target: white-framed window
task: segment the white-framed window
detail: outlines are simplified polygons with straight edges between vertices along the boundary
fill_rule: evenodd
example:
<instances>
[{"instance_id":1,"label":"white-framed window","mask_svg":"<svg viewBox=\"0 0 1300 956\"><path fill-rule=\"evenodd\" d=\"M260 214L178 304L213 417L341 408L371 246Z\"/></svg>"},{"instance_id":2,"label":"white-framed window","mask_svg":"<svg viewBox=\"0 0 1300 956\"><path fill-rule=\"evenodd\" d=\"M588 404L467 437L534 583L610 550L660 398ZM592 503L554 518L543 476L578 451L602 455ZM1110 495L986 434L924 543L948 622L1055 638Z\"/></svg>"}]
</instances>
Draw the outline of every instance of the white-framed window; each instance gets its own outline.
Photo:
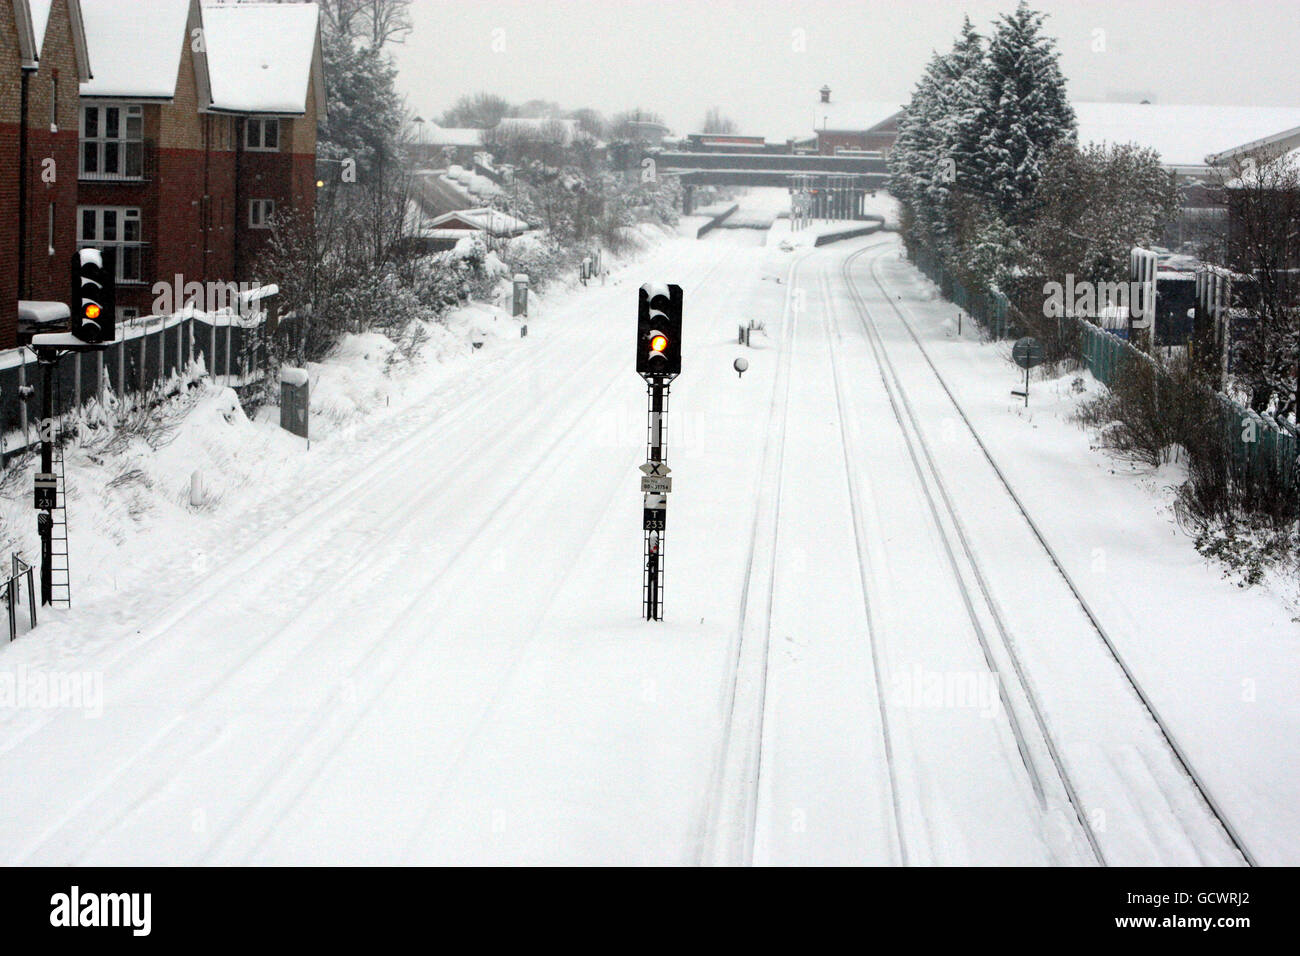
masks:
<instances>
[{"instance_id":1,"label":"white-framed window","mask_svg":"<svg viewBox=\"0 0 1300 956\"><path fill-rule=\"evenodd\" d=\"M280 129L280 121L275 118L248 118L245 123L245 148L251 151L263 151L274 152L279 151Z\"/></svg>"},{"instance_id":2,"label":"white-framed window","mask_svg":"<svg viewBox=\"0 0 1300 956\"><path fill-rule=\"evenodd\" d=\"M59 88L57 75L51 78L51 102L50 129L51 133L57 134L59 130L58 123Z\"/></svg>"},{"instance_id":3,"label":"white-framed window","mask_svg":"<svg viewBox=\"0 0 1300 956\"><path fill-rule=\"evenodd\" d=\"M124 323L138 320L140 316L140 312L138 308L134 307L116 307L116 318L119 323Z\"/></svg>"},{"instance_id":4,"label":"white-framed window","mask_svg":"<svg viewBox=\"0 0 1300 956\"><path fill-rule=\"evenodd\" d=\"M55 227L57 215L57 204L50 202L48 210L48 256L55 256L55 235L56 231Z\"/></svg>"},{"instance_id":5,"label":"white-framed window","mask_svg":"<svg viewBox=\"0 0 1300 956\"><path fill-rule=\"evenodd\" d=\"M115 248L117 257L116 276L118 281L124 283L144 283L142 230L140 208L134 207L80 206L78 210L78 248L87 246Z\"/></svg>"},{"instance_id":6,"label":"white-framed window","mask_svg":"<svg viewBox=\"0 0 1300 956\"><path fill-rule=\"evenodd\" d=\"M87 179L139 180L144 176L143 107L139 105L108 103L83 104L81 111L81 137L80 178Z\"/></svg>"},{"instance_id":7,"label":"white-framed window","mask_svg":"<svg viewBox=\"0 0 1300 956\"><path fill-rule=\"evenodd\" d=\"M249 227L255 229L269 229L275 212L275 201L271 199L252 199L249 205Z\"/></svg>"}]
</instances>

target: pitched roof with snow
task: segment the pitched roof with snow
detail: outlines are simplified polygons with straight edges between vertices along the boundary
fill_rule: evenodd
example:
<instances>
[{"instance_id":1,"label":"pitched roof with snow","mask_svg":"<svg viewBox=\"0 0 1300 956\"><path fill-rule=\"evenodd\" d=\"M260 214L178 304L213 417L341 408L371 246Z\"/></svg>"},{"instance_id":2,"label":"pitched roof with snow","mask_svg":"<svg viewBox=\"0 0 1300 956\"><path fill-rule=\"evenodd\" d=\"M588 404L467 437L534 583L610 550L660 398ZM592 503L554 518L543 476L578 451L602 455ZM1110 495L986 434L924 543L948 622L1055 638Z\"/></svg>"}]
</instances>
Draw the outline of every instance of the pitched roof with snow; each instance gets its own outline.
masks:
<instances>
[{"instance_id":1,"label":"pitched roof with snow","mask_svg":"<svg viewBox=\"0 0 1300 956\"><path fill-rule=\"evenodd\" d=\"M47 36L54 0L13 0L15 19L24 69L33 69L39 66ZM78 0L68 0L68 14L70 18L79 75L83 81L91 77L81 9Z\"/></svg>"},{"instance_id":2,"label":"pitched roof with snow","mask_svg":"<svg viewBox=\"0 0 1300 956\"><path fill-rule=\"evenodd\" d=\"M818 132L828 131L851 132L859 132L868 131L888 120L904 109L903 104L884 101L842 101L844 102L816 103L814 107L814 130Z\"/></svg>"},{"instance_id":3,"label":"pitched roof with snow","mask_svg":"<svg viewBox=\"0 0 1300 956\"><path fill-rule=\"evenodd\" d=\"M432 220L427 224L429 229L446 228L457 228L450 223L460 222L471 228L481 230L497 236L516 234L527 230L531 227L523 220L495 209L485 208L451 211Z\"/></svg>"},{"instance_id":4,"label":"pitched roof with snow","mask_svg":"<svg viewBox=\"0 0 1300 956\"><path fill-rule=\"evenodd\" d=\"M151 0L147 3L124 3L120 0L80 0L90 52L96 67L93 79L81 84L82 96L114 96L136 98L169 99L174 96L192 0Z\"/></svg>"},{"instance_id":5,"label":"pitched roof with snow","mask_svg":"<svg viewBox=\"0 0 1300 956\"><path fill-rule=\"evenodd\" d=\"M482 144L482 135L484 130L476 128L453 128L441 127L435 124L427 124L429 128L420 135L420 142L425 145L436 146L478 146Z\"/></svg>"},{"instance_id":6,"label":"pitched roof with snow","mask_svg":"<svg viewBox=\"0 0 1300 956\"><path fill-rule=\"evenodd\" d=\"M1156 150L1167 167L1204 167L1210 164L1210 157L1279 139L1286 133L1300 134L1300 108L1224 106L1180 104L1073 103L1078 121L1078 139L1080 143L1133 143Z\"/></svg>"},{"instance_id":7,"label":"pitched roof with snow","mask_svg":"<svg viewBox=\"0 0 1300 956\"><path fill-rule=\"evenodd\" d=\"M1254 162L1242 162L1240 175L1228 180L1224 185L1229 189L1236 189L1260 187L1278 189L1280 182L1286 181L1282 173L1284 170L1300 168L1300 147L1280 153L1275 154L1270 158L1265 159L1262 165Z\"/></svg>"},{"instance_id":8,"label":"pitched roof with snow","mask_svg":"<svg viewBox=\"0 0 1300 956\"><path fill-rule=\"evenodd\" d=\"M317 55L319 36L319 7L314 3L287 4L255 2L221 5L205 2L202 8L213 108L220 111L299 115L305 113L312 84L319 81ZM323 87L317 87L317 96L323 98Z\"/></svg>"}]
</instances>

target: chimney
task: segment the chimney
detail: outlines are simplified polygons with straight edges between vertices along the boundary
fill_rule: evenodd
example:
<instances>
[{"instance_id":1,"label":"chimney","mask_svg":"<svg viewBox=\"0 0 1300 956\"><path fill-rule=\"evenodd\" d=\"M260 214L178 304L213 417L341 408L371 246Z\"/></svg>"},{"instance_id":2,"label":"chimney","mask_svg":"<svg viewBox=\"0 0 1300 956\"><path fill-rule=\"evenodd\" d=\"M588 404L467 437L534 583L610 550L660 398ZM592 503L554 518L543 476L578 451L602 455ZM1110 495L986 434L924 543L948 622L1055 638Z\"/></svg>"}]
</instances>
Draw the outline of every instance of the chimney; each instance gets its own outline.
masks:
<instances>
[{"instance_id":1,"label":"chimney","mask_svg":"<svg viewBox=\"0 0 1300 956\"><path fill-rule=\"evenodd\" d=\"M830 103L831 90L829 85L824 85L820 91L821 102L826 104Z\"/></svg>"}]
</instances>

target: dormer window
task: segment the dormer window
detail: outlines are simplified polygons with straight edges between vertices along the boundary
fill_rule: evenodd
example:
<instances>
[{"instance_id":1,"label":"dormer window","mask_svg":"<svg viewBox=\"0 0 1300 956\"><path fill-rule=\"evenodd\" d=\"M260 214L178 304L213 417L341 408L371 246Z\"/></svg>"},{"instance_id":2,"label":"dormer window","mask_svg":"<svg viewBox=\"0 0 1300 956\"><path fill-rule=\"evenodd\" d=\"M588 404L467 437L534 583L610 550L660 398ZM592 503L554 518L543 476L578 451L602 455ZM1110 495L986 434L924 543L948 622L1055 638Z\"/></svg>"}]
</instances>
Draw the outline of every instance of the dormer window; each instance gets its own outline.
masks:
<instances>
[{"instance_id":1,"label":"dormer window","mask_svg":"<svg viewBox=\"0 0 1300 956\"><path fill-rule=\"evenodd\" d=\"M245 144L246 149L253 151L279 152L280 131L279 120L274 118L251 118L246 121L245 126L246 137Z\"/></svg>"}]
</instances>

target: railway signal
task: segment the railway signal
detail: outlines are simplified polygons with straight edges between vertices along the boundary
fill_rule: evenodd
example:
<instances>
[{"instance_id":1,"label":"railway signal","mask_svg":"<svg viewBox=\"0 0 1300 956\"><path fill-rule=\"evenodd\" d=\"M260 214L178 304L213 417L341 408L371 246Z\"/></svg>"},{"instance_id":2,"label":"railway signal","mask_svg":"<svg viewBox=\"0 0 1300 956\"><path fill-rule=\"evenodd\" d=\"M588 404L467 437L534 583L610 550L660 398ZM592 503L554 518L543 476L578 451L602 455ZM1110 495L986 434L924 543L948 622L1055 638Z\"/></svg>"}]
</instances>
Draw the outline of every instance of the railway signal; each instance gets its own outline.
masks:
<instances>
[{"instance_id":1,"label":"railway signal","mask_svg":"<svg viewBox=\"0 0 1300 956\"><path fill-rule=\"evenodd\" d=\"M682 291L678 285L644 284L641 288L638 315L638 337L637 372L643 376L677 376L681 370Z\"/></svg>"},{"instance_id":2,"label":"railway signal","mask_svg":"<svg viewBox=\"0 0 1300 956\"><path fill-rule=\"evenodd\" d=\"M72 269L72 295L69 305L72 320L70 332L87 345L113 342L116 338L116 300L115 259L113 251L87 248L74 253Z\"/></svg>"},{"instance_id":3,"label":"railway signal","mask_svg":"<svg viewBox=\"0 0 1300 956\"><path fill-rule=\"evenodd\" d=\"M41 603L46 606L54 602L55 512L66 508L66 493L63 506L59 505L62 465L56 473L54 455L57 408L54 400L58 364L63 354L100 351L116 340L116 258L113 250L79 249L72 257L69 303L70 327L68 332L36 334L32 337L31 346L37 357L43 380L40 433L41 441L40 467L35 479L34 498L42 556L41 581Z\"/></svg>"},{"instance_id":4,"label":"railway signal","mask_svg":"<svg viewBox=\"0 0 1300 956\"><path fill-rule=\"evenodd\" d=\"M648 393L647 462L642 466L643 520L643 615L648 620L662 620L662 600L667 497L673 485L666 457L666 418L670 383L681 371L682 289L677 285L646 283L639 292L636 370L646 380Z\"/></svg>"}]
</instances>

